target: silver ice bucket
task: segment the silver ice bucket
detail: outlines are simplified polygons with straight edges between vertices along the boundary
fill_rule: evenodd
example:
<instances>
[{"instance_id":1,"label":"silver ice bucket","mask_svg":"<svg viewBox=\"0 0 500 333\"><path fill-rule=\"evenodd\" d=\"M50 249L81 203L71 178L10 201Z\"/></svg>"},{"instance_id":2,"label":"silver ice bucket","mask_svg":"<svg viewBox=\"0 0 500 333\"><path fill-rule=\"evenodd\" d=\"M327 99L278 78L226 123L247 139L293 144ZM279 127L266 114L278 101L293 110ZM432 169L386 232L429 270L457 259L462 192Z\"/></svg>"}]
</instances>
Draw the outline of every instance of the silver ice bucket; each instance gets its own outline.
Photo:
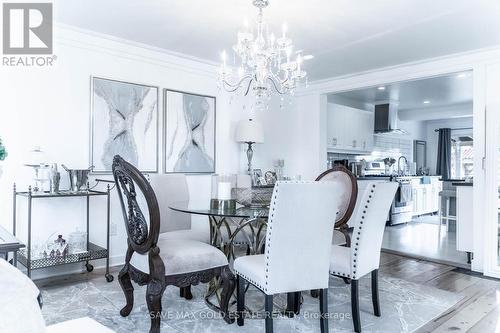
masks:
<instances>
[{"instance_id":1,"label":"silver ice bucket","mask_svg":"<svg viewBox=\"0 0 500 333\"><path fill-rule=\"evenodd\" d=\"M74 192L89 190L88 189L87 185L88 181L88 176L91 171L92 171L93 167L93 166L90 167L86 169L68 169L66 166L62 165L63 167L68 173L70 184L70 190Z\"/></svg>"}]
</instances>

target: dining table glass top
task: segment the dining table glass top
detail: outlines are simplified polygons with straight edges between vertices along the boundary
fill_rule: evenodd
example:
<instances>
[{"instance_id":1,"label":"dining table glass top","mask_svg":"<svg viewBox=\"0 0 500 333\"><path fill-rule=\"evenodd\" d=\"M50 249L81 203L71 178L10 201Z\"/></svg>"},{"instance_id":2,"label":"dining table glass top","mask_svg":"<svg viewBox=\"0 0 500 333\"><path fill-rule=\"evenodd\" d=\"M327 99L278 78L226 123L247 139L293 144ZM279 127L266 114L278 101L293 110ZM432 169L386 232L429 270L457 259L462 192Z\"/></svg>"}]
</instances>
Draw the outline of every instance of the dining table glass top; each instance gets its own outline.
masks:
<instances>
[{"instance_id":1,"label":"dining table glass top","mask_svg":"<svg viewBox=\"0 0 500 333\"><path fill-rule=\"evenodd\" d=\"M174 202L169 205L169 208L175 211L191 214L200 215L223 217L246 218L267 218L269 213L269 207L246 207L242 206L235 209L222 210L210 208L210 202L198 201L193 201L182 201Z\"/></svg>"}]
</instances>

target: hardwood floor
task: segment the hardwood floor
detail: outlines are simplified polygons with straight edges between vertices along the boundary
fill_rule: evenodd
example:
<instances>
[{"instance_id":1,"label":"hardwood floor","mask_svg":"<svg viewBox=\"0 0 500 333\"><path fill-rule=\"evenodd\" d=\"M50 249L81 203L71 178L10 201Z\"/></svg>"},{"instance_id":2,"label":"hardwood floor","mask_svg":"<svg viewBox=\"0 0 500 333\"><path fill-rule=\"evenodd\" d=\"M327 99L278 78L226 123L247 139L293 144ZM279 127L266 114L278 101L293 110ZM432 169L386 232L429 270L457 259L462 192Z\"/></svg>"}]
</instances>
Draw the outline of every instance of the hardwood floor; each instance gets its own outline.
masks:
<instances>
[{"instance_id":1,"label":"hardwood floor","mask_svg":"<svg viewBox=\"0 0 500 333\"><path fill-rule=\"evenodd\" d=\"M417 259L413 259L387 253L382 253L380 267L380 271L392 276L417 283L424 284L461 295L463 299L455 306L439 317L428 323L417 331L418 333L431 332L475 332L479 333L500 332L500 280L486 278L481 275L462 269Z\"/></svg>"},{"instance_id":2,"label":"hardwood floor","mask_svg":"<svg viewBox=\"0 0 500 333\"><path fill-rule=\"evenodd\" d=\"M457 251L456 238L456 233L451 226L449 231L443 226L439 227L439 216L427 216L416 217L409 223L392 226L386 226L382 246L383 249L394 254L410 254L415 258L429 258L439 263L454 265L465 268L470 268L466 252Z\"/></svg>"}]
</instances>

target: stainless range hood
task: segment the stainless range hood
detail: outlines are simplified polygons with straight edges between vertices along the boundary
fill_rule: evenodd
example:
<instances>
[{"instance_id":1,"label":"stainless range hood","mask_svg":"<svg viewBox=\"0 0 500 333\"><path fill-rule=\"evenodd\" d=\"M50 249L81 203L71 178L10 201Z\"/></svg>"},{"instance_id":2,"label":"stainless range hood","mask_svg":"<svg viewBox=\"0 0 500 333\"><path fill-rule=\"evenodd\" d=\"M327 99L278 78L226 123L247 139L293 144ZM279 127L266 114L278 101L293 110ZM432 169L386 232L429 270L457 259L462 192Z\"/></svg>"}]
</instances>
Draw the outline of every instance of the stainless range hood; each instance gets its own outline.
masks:
<instances>
[{"instance_id":1,"label":"stainless range hood","mask_svg":"<svg viewBox=\"0 0 500 333\"><path fill-rule=\"evenodd\" d=\"M398 107L397 103L391 103L387 103L375 105L374 129L375 133L380 134L398 134L400 135L405 134L409 134L404 130L400 129L398 125L399 121L398 116Z\"/></svg>"}]
</instances>

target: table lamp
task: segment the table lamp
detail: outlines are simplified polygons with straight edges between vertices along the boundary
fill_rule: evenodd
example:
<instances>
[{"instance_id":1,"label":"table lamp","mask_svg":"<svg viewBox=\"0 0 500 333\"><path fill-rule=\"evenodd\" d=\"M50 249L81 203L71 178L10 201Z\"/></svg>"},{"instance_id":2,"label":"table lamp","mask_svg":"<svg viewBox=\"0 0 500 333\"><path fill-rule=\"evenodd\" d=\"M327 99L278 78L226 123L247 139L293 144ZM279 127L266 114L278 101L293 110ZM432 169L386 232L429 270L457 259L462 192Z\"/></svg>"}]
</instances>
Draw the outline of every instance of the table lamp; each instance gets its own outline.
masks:
<instances>
[{"instance_id":1,"label":"table lamp","mask_svg":"<svg viewBox=\"0 0 500 333\"><path fill-rule=\"evenodd\" d=\"M236 134L236 141L241 143L245 143L249 146L246 152L248 161L248 174L250 174L252 169L252 162L253 152L252 145L255 143L264 143L264 132L263 127L261 123L255 120L251 119L244 119L239 122L237 127Z\"/></svg>"}]
</instances>

